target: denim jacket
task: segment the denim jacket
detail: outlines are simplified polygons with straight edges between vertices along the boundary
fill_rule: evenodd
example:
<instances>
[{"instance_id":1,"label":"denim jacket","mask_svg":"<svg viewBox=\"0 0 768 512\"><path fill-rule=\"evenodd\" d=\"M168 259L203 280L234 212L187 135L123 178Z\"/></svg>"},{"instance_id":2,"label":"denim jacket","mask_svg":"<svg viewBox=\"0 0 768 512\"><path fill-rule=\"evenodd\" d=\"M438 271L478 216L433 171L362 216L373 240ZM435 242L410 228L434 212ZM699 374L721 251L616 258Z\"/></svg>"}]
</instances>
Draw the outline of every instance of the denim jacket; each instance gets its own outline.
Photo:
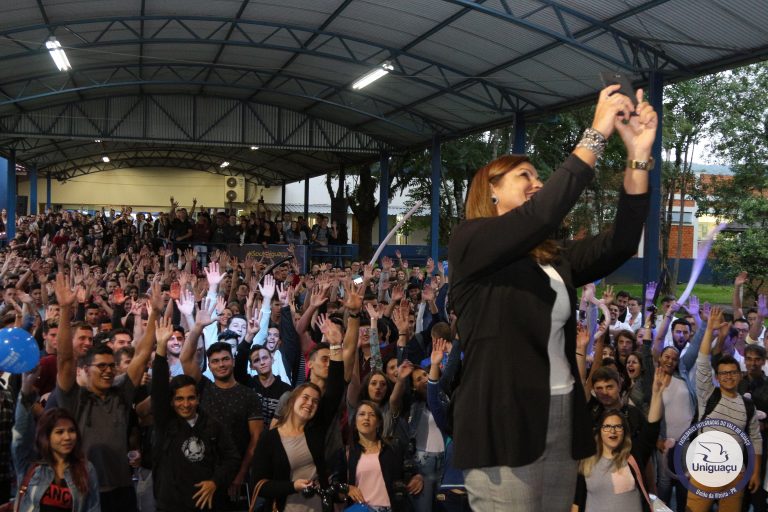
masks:
<instances>
[{"instance_id":1,"label":"denim jacket","mask_svg":"<svg viewBox=\"0 0 768 512\"><path fill-rule=\"evenodd\" d=\"M440 389L435 400L442 406L439 408L430 407L428 400L424 400L414 399L411 405L409 418L408 422L409 438L414 441L423 414L425 409L429 410L432 413L438 427L440 429L440 423L438 423L438 415L442 417L443 412L448 410L449 399ZM444 441L446 437L443 429L441 429Z\"/></svg>"},{"instance_id":2,"label":"denim jacket","mask_svg":"<svg viewBox=\"0 0 768 512\"><path fill-rule=\"evenodd\" d=\"M35 429L35 423L31 409L36 397L26 397L20 394L16 407L15 416L15 422L12 434L12 454L14 465L17 471L17 485L21 484L30 466L36 459L34 435ZM19 512L36 512L40 510L40 501L55 477L55 471L46 463L40 463L30 478L27 491L23 497L18 508ZM91 463L87 461L89 493L84 497L76 487L69 468L65 471L64 478L72 496L74 512L97 512L101 510L100 504L99 485L95 469Z\"/></svg>"}]
</instances>

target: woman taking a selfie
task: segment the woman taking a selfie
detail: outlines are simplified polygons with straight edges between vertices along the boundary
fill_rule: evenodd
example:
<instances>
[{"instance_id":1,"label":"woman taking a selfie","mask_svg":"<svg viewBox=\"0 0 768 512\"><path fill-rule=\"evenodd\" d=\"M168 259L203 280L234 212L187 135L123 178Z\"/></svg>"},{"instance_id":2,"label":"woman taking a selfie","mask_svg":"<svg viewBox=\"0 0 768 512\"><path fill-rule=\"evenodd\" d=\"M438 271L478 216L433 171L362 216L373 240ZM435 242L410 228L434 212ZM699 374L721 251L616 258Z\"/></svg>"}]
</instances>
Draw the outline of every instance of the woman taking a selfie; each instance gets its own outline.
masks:
<instances>
[{"instance_id":1,"label":"woman taking a selfie","mask_svg":"<svg viewBox=\"0 0 768 512\"><path fill-rule=\"evenodd\" d=\"M653 165L650 151L656 136L657 114L637 90L637 106L614 85L601 90L592 124L567 160L543 184L526 155L504 155L476 172L466 200L467 220L454 229L449 249L452 306L458 317L458 332L465 350L461 380L454 397L455 466L465 470L465 481L473 510L526 511L530 510L567 511L571 505L576 482L577 460L594 454L594 442L577 366L576 340L576 288L609 274L636 253L649 205L648 174ZM618 132L627 150L627 161L613 228L596 236L574 241L554 241L551 237L594 177L594 167L613 131Z\"/></svg>"}]
</instances>

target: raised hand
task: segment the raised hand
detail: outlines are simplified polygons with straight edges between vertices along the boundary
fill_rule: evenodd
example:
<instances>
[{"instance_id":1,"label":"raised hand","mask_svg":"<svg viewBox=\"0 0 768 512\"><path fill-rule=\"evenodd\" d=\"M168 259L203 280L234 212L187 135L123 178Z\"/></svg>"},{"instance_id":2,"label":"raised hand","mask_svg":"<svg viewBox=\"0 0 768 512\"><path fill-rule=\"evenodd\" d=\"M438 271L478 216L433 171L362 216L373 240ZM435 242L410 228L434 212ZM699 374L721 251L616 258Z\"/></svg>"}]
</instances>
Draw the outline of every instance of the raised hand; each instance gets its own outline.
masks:
<instances>
[{"instance_id":1,"label":"raised hand","mask_svg":"<svg viewBox=\"0 0 768 512\"><path fill-rule=\"evenodd\" d=\"M373 266L371 265L366 264L363 268L363 277L365 282L369 282L373 277Z\"/></svg>"},{"instance_id":2,"label":"raised hand","mask_svg":"<svg viewBox=\"0 0 768 512\"><path fill-rule=\"evenodd\" d=\"M178 300L180 297L181 290L181 286L180 282L176 281L174 281L170 286L170 298L174 300Z\"/></svg>"},{"instance_id":3,"label":"raised hand","mask_svg":"<svg viewBox=\"0 0 768 512\"><path fill-rule=\"evenodd\" d=\"M768 303L766 295L760 294L758 297L757 307L758 311L758 316L763 318L768 317Z\"/></svg>"},{"instance_id":4,"label":"raised hand","mask_svg":"<svg viewBox=\"0 0 768 512\"><path fill-rule=\"evenodd\" d=\"M216 302L215 302L214 306L217 313L220 316L226 308L226 299L222 296L217 296Z\"/></svg>"},{"instance_id":5,"label":"raised hand","mask_svg":"<svg viewBox=\"0 0 768 512\"><path fill-rule=\"evenodd\" d=\"M435 268L435 264L434 260L431 257L427 259L425 267L426 274L430 276L433 274Z\"/></svg>"},{"instance_id":6,"label":"raised hand","mask_svg":"<svg viewBox=\"0 0 768 512\"><path fill-rule=\"evenodd\" d=\"M212 314L215 307L216 303L205 297L202 304L195 317L195 321L196 325L200 326L205 327L209 325L215 321L212 318Z\"/></svg>"},{"instance_id":7,"label":"raised hand","mask_svg":"<svg viewBox=\"0 0 768 512\"><path fill-rule=\"evenodd\" d=\"M162 295L161 286L156 276L155 280L150 287L149 294L149 302L153 310L158 313L158 314L162 312L164 305L164 300Z\"/></svg>"},{"instance_id":8,"label":"raised hand","mask_svg":"<svg viewBox=\"0 0 768 512\"><path fill-rule=\"evenodd\" d=\"M398 284L392 288L391 296L391 300L392 302L396 302L400 301L404 298L405 294L403 285L402 284Z\"/></svg>"},{"instance_id":9,"label":"raised hand","mask_svg":"<svg viewBox=\"0 0 768 512\"><path fill-rule=\"evenodd\" d=\"M584 355L590 339L589 335L589 331L588 327L579 322L577 325L577 330L576 345L577 351Z\"/></svg>"},{"instance_id":10,"label":"raised hand","mask_svg":"<svg viewBox=\"0 0 768 512\"><path fill-rule=\"evenodd\" d=\"M330 299L326 296L326 291L320 286L315 286L312 291L310 297L310 306L314 308L318 308Z\"/></svg>"},{"instance_id":11,"label":"raised hand","mask_svg":"<svg viewBox=\"0 0 768 512\"><path fill-rule=\"evenodd\" d=\"M601 90L598 99L592 124L592 128L598 131L607 139L611 136L616 128L616 120L629 119L631 113L635 111L635 107L631 99L623 94L619 94L620 85L616 84L608 86Z\"/></svg>"},{"instance_id":12,"label":"raised hand","mask_svg":"<svg viewBox=\"0 0 768 512\"><path fill-rule=\"evenodd\" d=\"M278 298L280 302L282 307L287 307L289 304L289 296L292 292L292 287L284 283L280 283L277 287Z\"/></svg>"},{"instance_id":13,"label":"raised hand","mask_svg":"<svg viewBox=\"0 0 768 512\"><path fill-rule=\"evenodd\" d=\"M126 299L126 296L123 290L123 288L118 287L114 289L112 297L112 301L115 305L119 305L124 303Z\"/></svg>"},{"instance_id":14,"label":"raised hand","mask_svg":"<svg viewBox=\"0 0 768 512\"><path fill-rule=\"evenodd\" d=\"M370 318L372 326L376 326L377 320L382 317L382 313L376 310L375 306L370 303L365 304L365 308Z\"/></svg>"},{"instance_id":15,"label":"raised hand","mask_svg":"<svg viewBox=\"0 0 768 512\"><path fill-rule=\"evenodd\" d=\"M173 325L171 319L167 319L162 317L155 322L155 335L158 347L162 347L162 352L164 352L168 341L173 333Z\"/></svg>"},{"instance_id":16,"label":"raised hand","mask_svg":"<svg viewBox=\"0 0 768 512\"><path fill-rule=\"evenodd\" d=\"M324 313L317 316L316 324L327 341L332 345L336 345L342 343L343 336L340 327L329 319Z\"/></svg>"},{"instance_id":17,"label":"raised hand","mask_svg":"<svg viewBox=\"0 0 768 512\"><path fill-rule=\"evenodd\" d=\"M392 319L401 335L405 334L407 335L409 328L409 323L408 319L409 313L409 308L407 302L403 299L402 299L399 306L394 309L392 313Z\"/></svg>"},{"instance_id":18,"label":"raised hand","mask_svg":"<svg viewBox=\"0 0 768 512\"><path fill-rule=\"evenodd\" d=\"M397 374L398 380L404 381L408 379L412 373L414 369L413 363L405 359L398 368Z\"/></svg>"},{"instance_id":19,"label":"raised hand","mask_svg":"<svg viewBox=\"0 0 768 512\"><path fill-rule=\"evenodd\" d=\"M651 303L654 299L657 287L657 283L652 281L646 284L645 299L646 303Z\"/></svg>"},{"instance_id":20,"label":"raised hand","mask_svg":"<svg viewBox=\"0 0 768 512\"><path fill-rule=\"evenodd\" d=\"M658 120L657 114L649 102L643 100L643 89L636 90L637 106L632 108L629 112L633 112L638 115L624 117L624 119L617 117L614 118L614 127L619 134L627 150L628 158L633 159L639 158L642 159L647 158L650 154L653 143L657 136Z\"/></svg>"},{"instance_id":21,"label":"raised hand","mask_svg":"<svg viewBox=\"0 0 768 512\"><path fill-rule=\"evenodd\" d=\"M700 303L698 297L692 294L689 299L687 308L689 313L697 318L700 314Z\"/></svg>"},{"instance_id":22,"label":"raised hand","mask_svg":"<svg viewBox=\"0 0 768 512\"><path fill-rule=\"evenodd\" d=\"M430 359L432 365L440 365L443 360L447 345L447 341L442 338L436 338L433 342L433 346L431 354Z\"/></svg>"},{"instance_id":23,"label":"raised hand","mask_svg":"<svg viewBox=\"0 0 768 512\"><path fill-rule=\"evenodd\" d=\"M270 274L266 274L263 279L263 284L259 284L259 290L261 294L264 301L270 302L275 292L276 287L274 277Z\"/></svg>"},{"instance_id":24,"label":"raised hand","mask_svg":"<svg viewBox=\"0 0 768 512\"><path fill-rule=\"evenodd\" d=\"M657 367L655 371L653 383L652 390L654 394L658 394L662 393L665 388L670 384L672 376L665 371L661 367Z\"/></svg>"},{"instance_id":25,"label":"raised hand","mask_svg":"<svg viewBox=\"0 0 768 512\"><path fill-rule=\"evenodd\" d=\"M381 260L382 271L386 272L390 272L392 268L393 264L393 263L392 259L387 256L384 256Z\"/></svg>"},{"instance_id":26,"label":"raised hand","mask_svg":"<svg viewBox=\"0 0 768 512\"><path fill-rule=\"evenodd\" d=\"M187 289L181 291L179 299L175 301L177 308L181 314L185 316L189 316L193 314L195 303L195 299L193 293Z\"/></svg>"},{"instance_id":27,"label":"raised hand","mask_svg":"<svg viewBox=\"0 0 768 512\"><path fill-rule=\"evenodd\" d=\"M746 271L742 271L735 277L734 284L735 287L742 287L748 280L748 274Z\"/></svg>"},{"instance_id":28,"label":"raised hand","mask_svg":"<svg viewBox=\"0 0 768 512\"><path fill-rule=\"evenodd\" d=\"M223 278L223 276L219 270L219 264L213 261L209 264L208 268L204 269L204 272L210 288L216 288Z\"/></svg>"},{"instance_id":29,"label":"raised hand","mask_svg":"<svg viewBox=\"0 0 768 512\"><path fill-rule=\"evenodd\" d=\"M605 305L609 305L613 303L615 297L612 285L607 285L604 291L602 297L603 302L604 301Z\"/></svg>"},{"instance_id":30,"label":"raised hand","mask_svg":"<svg viewBox=\"0 0 768 512\"><path fill-rule=\"evenodd\" d=\"M346 310L353 313L358 312L362 309L364 284L355 287L351 281L346 281L344 284L344 299L342 303Z\"/></svg>"},{"instance_id":31,"label":"raised hand","mask_svg":"<svg viewBox=\"0 0 768 512\"><path fill-rule=\"evenodd\" d=\"M260 330L260 325L263 313L261 310L261 304L256 304L246 329L246 337L250 336L251 340Z\"/></svg>"}]
</instances>

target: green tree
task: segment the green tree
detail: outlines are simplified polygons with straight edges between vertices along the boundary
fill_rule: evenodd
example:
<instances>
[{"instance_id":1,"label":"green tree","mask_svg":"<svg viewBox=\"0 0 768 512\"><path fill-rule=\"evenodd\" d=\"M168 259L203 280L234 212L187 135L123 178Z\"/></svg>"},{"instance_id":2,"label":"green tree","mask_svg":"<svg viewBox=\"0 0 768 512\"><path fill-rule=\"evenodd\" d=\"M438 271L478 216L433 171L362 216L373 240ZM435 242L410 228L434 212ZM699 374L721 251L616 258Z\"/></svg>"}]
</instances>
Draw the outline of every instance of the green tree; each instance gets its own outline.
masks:
<instances>
[{"instance_id":1,"label":"green tree","mask_svg":"<svg viewBox=\"0 0 768 512\"><path fill-rule=\"evenodd\" d=\"M662 143L666 156L662 169L662 198L663 212L660 225L661 249L660 259L662 268L669 271L668 288L661 293L675 295L678 281L680 255L682 251L684 200L695 193L695 183L691 167L693 162L694 147L701 142L707 126L713 115L713 99L716 91L717 77L710 75L668 85L664 91L664 105ZM672 226L676 223L678 227L676 243L676 257L670 270L669 266L670 235ZM674 203L676 194L680 200L676 213Z\"/></svg>"},{"instance_id":2,"label":"green tree","mask_svg":"<svg viewBox=\"0 0 768 512\"><path fill-rule=\"evenodd\" d=\"M753 298L768 276L768 168L768 63L759 63L718 74L717 85L713 98L715 115L709 126L709 134L714 141L711 146L715 154L730 163L734 176L701 183L697 199L701 211L731 222L732 231L720 234L713 247L715 269L725 278L730 279L740 271L749 271L750 280L746 288Z\"/></svg>"}]
</instances>

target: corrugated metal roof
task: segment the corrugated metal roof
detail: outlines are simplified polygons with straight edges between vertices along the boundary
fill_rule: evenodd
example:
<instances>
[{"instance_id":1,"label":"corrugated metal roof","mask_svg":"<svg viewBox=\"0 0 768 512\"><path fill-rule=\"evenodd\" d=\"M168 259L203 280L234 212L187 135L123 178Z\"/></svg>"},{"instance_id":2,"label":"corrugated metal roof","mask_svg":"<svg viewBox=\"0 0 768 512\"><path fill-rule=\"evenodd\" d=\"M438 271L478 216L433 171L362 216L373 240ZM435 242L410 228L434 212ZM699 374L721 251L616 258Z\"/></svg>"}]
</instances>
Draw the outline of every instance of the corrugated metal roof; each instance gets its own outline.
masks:
<instances>
[{"instance_id":1,"label":"corrugated metal roof","mask_svg":"<svg viewBox=\"0 0 768 512\"><path fill-rule=\"evenodd\" d=\"M642 82L656 64L669 80L768 56L768 8L764 0L403 0L49 0L43 2L24 0L5 5L0 25L0 91L0 147L16 147L19 161L63 168L74 151L60 152L54 146L76 138L89 145L95 125L104 128L103 136L115 145L131 144L138 149L172 142L175 149L216 143L245 150L256 140L270 142L275 159L292 155L290 178L321 173L337 166L375 160L377 151L428 145L434 136L450 137L511 121L518 109L529 115L592 98L600 86L598 71L619 69ZM43 45L51 33L61 41L74 68L69 74L56 73ZM172 100L144 117L129 107L140 98L155 94L175 94L187 99ZM350 83L387 60L395 67L391 73L362 91L351 91ZM67 115L67 122L35 123L55 108ZM44 155L23 137L47 140L52 151ZM325 152L324 157L298 160L295 151ZM125 98L120 112L103 110L116 98ZM255 170L264 162L254 157L250 163Z\"/></svg>"}]
</instances>

